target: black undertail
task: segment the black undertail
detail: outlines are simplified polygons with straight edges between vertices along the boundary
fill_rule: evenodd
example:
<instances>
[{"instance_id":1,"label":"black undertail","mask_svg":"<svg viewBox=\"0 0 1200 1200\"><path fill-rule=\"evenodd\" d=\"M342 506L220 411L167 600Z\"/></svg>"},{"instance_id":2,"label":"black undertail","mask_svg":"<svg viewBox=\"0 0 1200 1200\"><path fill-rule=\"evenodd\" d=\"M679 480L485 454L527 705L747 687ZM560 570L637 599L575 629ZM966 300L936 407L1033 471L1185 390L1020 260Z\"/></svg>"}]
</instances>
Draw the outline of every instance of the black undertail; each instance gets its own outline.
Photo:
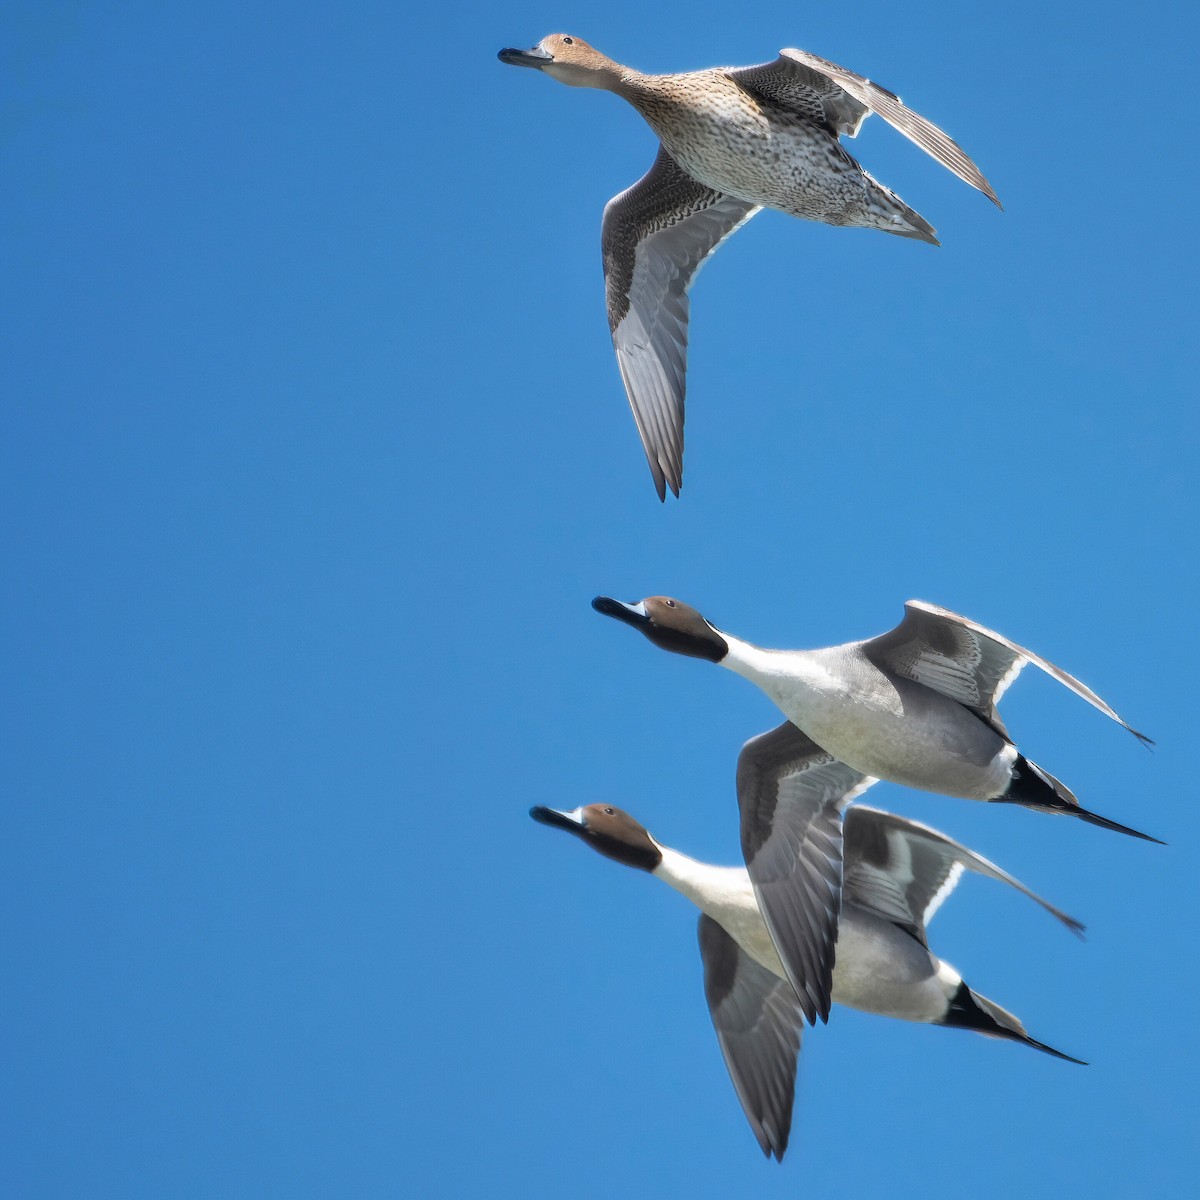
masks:
<instances>
[{"instance_id":1,"label":"black undertail","mask_svg":"<svg viewBox=\"0 0 1200 1200\"><path fill-rule=\"evenodd\" d=\"M949 1010L940 1023L944 1026L967 1029L1003 1039L1014 1040L1055 1057L1081 1065L1088 1065L1085 1061L1066 1054L1029 1036L1012 1015L981 997L977 997L965 983L960 982L959 988L951 1001Z\"/></svg>"},{"instance_id":2,"label":"black undertail","mask_svg":"<svg viewBox=\"0 0 1200 1200\"><path fill-rule=\"evenodd\" d=\"M1057 779L1019 754L1012 767L1012 779L1006 792L991 802L1015 804L1042 811L1071 815L1091 824L1162 845L1161 840L1092 812L1080 806L1073 794Z\"/></svg>"}]
</instances>

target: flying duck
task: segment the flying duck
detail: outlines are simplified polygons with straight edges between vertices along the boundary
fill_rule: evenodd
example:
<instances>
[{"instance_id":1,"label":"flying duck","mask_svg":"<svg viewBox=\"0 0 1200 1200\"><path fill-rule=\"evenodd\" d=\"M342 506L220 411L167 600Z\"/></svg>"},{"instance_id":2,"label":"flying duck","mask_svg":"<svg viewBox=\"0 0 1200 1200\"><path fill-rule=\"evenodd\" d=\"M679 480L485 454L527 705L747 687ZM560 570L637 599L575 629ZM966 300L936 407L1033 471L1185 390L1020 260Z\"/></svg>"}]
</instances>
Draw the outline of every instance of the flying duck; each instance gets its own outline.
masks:
<instances>
[{"instance_id":1,"label":"flying duck","mask_svg":"<svg viewBox=\"0 0 1200 1200\"><path fill-rule=\"evenodd\" d=\"M1074 1063L1082 1062L1032 1038L1015 1016L969 988L956 970L929 950L925 927L967 869L1018 888L1079 934L1083 927L995 865L932 828L858 804L847 813L845 825L845 885L832 998L848 1007L905 1020L974 1030L988 1036L1013 1040ZM605 856L654 875L680 892L701 910L698 934L709 1011L729 1074L748 1121L765 1155L781 1161L789 1140L797 1063L804 1019L803 1003L791 986L745 869L704 864L657 842L631 815L611 805L593 804L565 812L538 806L530 811L536 821L568 831Z\"/></svg>"},{"instance_id":2,"label":"flying duck","mask_svg":"<svg viewBox=\"0 0 1200 1200\"><path fill-rule=\"evenodd\" d=\"M1025 665L1034 664L1148 744L1152 739L1134 729L1086 685L1041 657L966 617L921 601L908 601L903 620L895 629L871 639L815 650L767 650L716 629L695 609L673 598L656 596L631 605L603 596L593 600L594 609L634 627L662 649L718 663L758 685L818 748L863 776L884 779L917 789L975 800L1008 803L1069 816L1150 841L1156 839L1084 809L1068 787L1017 751L995 705Z\"/></svg>"},{"instance_id":3,"label":"flying duck","mask_svg":"<svg viewBox=\"0 0 1200 1200\"><path fill-rule=\"evenodd\" d=\"M838 139L856 136L865 117L874 112L998 206L999 199L973 161L946 134L874 82L804 50L784 49L776 60L761 65L658 75L644 74L613 61L579 38L555 33L528 50L508 48L498 51L501 62L537 69L567 85L611 90L634 106L661 140L658 154L648 174L606 205L601 230L608 316L619 367L660 500L668 486L677 497L681 486L689 287L698 268L724 239L763 207L831 225L865 227L938 245L933 226L862 169Z\"/></svg>"}]
</instances>

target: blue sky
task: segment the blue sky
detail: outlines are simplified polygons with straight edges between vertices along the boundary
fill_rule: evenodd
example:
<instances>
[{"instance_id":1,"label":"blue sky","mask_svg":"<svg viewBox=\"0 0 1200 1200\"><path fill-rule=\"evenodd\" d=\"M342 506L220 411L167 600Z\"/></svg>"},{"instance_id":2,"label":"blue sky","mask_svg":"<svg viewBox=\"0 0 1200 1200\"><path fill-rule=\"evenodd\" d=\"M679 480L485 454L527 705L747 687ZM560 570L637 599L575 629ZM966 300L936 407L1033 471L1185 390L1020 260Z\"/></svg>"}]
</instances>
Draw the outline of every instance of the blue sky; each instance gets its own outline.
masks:
<instances>
[{"instance_id":1,"label":"blue sky","mask_svg":"<svg viewBox=\"0 0 1200 1200\"><path fill-rule=\"evenodd\" d=\"M189 5L17 4L3 45L0 285L4 648L0 1182L20 1198L673 1195L854 1196L942 1191L979 1197L1160 1194L1195 1184L1195 823L1186 702L1195 668L1196 376L1194 9L1182 4L858 5L848 10L611 1L603 5ZM915 596L970 614L1077 673L1159 743L1152 753L1046 678L1027 671L1004 700L1005 719L1022 746L1098 811L1167 840L1165 849L1065 820L878 787L870 801L930 822L989 856L1089 925L1081 944L1016 893L969 878L932 925L934 948L1044 1040L1093 1063L1080 1069L1018 1047L843 1011L806 1038L792 1146L782 1167L762 1161L728 1084L704 1008L692 913L680 897L529 821L530 804L621 803L677 849L725 863L738 854L732 768L741 742L779 719L765 698L727 673L660 653L588 608L598 594L678 594L728 629L767 646L823 645L882 632ZM763 214L720 251L695 288L684 497L658 505L623 397L604 319L598 245L601 206L650 165L654 138L622 102L501 66L495 51L570 31L636 67L662 71L756 62L795 44L874 77L959 138L1001 194L1003 214L876 120L851 149L938 228L943 248Z\"/></svg>"}]
</instances>

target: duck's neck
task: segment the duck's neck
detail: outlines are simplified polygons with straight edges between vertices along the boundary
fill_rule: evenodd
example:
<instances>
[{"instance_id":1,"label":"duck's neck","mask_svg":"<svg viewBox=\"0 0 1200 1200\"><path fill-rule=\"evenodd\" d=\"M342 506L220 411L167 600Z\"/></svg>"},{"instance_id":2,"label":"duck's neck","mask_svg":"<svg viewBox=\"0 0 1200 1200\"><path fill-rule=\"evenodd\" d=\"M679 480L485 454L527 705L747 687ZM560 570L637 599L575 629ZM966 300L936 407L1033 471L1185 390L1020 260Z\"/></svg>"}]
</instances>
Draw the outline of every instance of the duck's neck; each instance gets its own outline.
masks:
<instances>
[{"instance_id":1,"label":"duck's neck","mask_svg":"<svg viewBox=\"0 0 1200 1200\"><path fill-rule=\"evenodd\" d=\"M635 70L614 64L615 69L604 85L611 91L619 95L640 110L647 101L652 101L656 93L654 83L655 77Z\"/></svg>"},{"instance_id":2,"label":"duck's neck","mask_svg":"<svg viewBox=\"0 0 1200 1200\"><path fill-rule=\"evenodd\" d=\"M790 716L798 704L803 707L806 696L827 690L821 686L828 673L807 652L764 649L721 632L728 646L728 652L719 664L742 676L760 688Z\"/></svg>"},{"instance_id":3,"label":"duck's neck","mask_svg":"<svg viewBox=\"0 0 1200 1200\"><path fill-rule=\"evenodd\" d=\"M737 882L735 877L745 875L744 868L719 867L698 861L668 847L660 846L663 858L651 873L682 894L700 909L711 914L714 903L720 900L729 887Z\"/></svg>"},{"instance_id":4,"label":"duck's neck","mask_svg":"<svg viewBox=\"0 0 1200 1200\"><path fill-rule=\"evenodd\" d=\"M628 99L644 88L645 81L651 78L629 68L595 51L591 51L584 61L560 62L550 62L542 68L544 73L568 86L612 91Z\"/></svg>"}]
</instances>

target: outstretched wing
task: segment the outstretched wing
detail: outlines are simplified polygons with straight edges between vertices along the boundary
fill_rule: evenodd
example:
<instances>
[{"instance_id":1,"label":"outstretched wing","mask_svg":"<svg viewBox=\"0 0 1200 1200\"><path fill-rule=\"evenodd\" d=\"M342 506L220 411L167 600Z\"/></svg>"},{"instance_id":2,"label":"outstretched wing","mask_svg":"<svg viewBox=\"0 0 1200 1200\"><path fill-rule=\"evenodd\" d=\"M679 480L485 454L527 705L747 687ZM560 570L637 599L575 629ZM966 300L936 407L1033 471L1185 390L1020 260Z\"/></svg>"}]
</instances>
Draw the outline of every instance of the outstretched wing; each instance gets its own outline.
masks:
<instances>
[{"instance_id":1,"label":"outstretched wing","mask_svg":"<svg viewBox=\"0 0 1200 1200\"><path fill-rule=\"evenodd\" d=\"M668 485L677 496L682 482L683 436L689 306L687 291L699 267L721 242L757 211L758 206L709 189L685 173L662 147L648 175L607 203L602 224L602 248L609 322L620 371L660 500Z\"/></svg>"},{"instance_id":2,"label":"outstretched wing","mask_svg":"<svg viewBox=\"0 0 1200 1200\"><path fill-rule=\"evenodd\" d=\"M792 986L750 958L718 923L706 915L699 916L699 944L704 967L705 994L723 1057L742 1107L764 1154L782 1160L789 1139L803 1015Z\"/></svg>"},{"instance_id":3,"label":"outstretched wing","mask_svg":"<svg viewBox=\"0 0 1200 1200\"><path fill-rule=\"evenodd\" d=\"M834 132L855 136L865 116L873 111L960 178L1002 207L993 189L971 158L942 130L903 104L894 93L855 73L814 54L794 48L784 48L776 61L759 66L732 70L728 74L750 90L819 122Z\"/></svg>"},{"instance_id":4,"label":"outstretched wing","mask_svg":"<svg viewBox=\"0 0 1200 1200\"><path fill-rule=\"evenodd\" d=\"M846 814L844 833L844 899L907 929L915 938L926 944L926 926L966 869L1013 886L1047 910L1080 937L1084 925L1041 897L1004 870L945 835L921 823L866 806L856 805Z\"/></svg>"},{"instance_id":5,"label":"outstretched wing","mask_svg":"<svg viewBox=\"0 0 1200 1200\"><path fill-rule=\"evenodd\" d=\"M766 924L808 1021L827 1020L831 1001L832 973L842 886L842 810L875 781L832 757L790 722L748 741L738 758L737 781L743 855Z\"/></svg>"},{"instance_id":6,"label":"outstretched wing","mask_svg":"<svg viewBox=\"0 0 1200 1200\"><path fill-rule=\"evenodd\" d=\"M925 602L913 600L905 604L905 618L894 630L862 643L862 650L876 665L942 693L976 712L1004 736L1008 735L995 706L1026 663L1037 666L1134 734L1139 740L1148 743L1152 740L1132 727L1091 689L1057 666L995 632L963 616Z\"/></svg>"}]
</instances>

